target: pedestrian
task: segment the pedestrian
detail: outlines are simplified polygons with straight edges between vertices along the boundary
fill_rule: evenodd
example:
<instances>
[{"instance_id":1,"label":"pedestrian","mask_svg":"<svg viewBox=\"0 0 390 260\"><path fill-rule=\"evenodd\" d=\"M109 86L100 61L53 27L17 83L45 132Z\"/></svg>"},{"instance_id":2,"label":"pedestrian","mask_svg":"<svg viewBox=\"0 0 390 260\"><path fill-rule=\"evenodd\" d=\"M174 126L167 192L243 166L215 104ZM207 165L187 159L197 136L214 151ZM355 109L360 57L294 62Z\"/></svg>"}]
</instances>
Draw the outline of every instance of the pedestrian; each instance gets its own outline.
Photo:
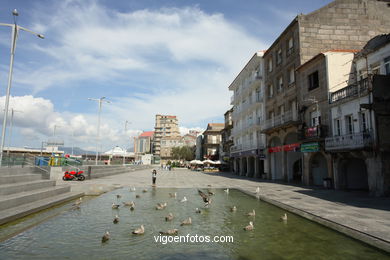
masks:
<instances>
[{"instance_id":1,"label":"pedestrian","mask_svg":"<svg viewBox=\"0 0 390 260\"><path fill-rule=\"evenodd\" d=\"M155 169L153 169L152 174L152 186L156 186L156 182L157 172Z\"/></svg>"}]
</instances>

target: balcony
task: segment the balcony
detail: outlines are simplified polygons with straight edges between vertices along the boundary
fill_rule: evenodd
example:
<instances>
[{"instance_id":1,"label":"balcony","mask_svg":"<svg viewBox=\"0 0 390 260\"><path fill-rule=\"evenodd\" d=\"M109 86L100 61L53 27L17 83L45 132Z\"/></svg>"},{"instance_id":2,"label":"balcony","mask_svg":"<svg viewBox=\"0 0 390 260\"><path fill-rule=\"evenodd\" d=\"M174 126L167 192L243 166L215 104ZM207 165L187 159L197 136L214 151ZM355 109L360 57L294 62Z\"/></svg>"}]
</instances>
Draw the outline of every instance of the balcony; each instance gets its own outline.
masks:
<instances>
[{"instance_id":1,"label":"balcony","mask_svg":"<svg viewBox=\"0 0 390 260\"><path fill-rule=\"evenodd\" d=\"M334 103L347 98L352 97L359 96L366 93L368 89L368 78L366 78L361 80L356 84L350 85L335 92L331 93L329 103Z\"/></svg>"},{"instance_id":2,"label":"balcony","mask_svg":"<svg viewBox=\"0 0 390 260\"><path fill-rule=\"evenodd\" d=\"M326 125L317 125L319 126L310 127L306 127L298 133L299 139L302 140L311 140L323 138L327 135L328 130L328 126Z\"/></svg>"},{"instance_id":3,"label":"balcony","mask_svg":"<svg viewBox=\"0 0 390 260\"><path fill-rule=\"evenodd\" d=\"M361 149L370 147L373 143L373 140L372 135L369 131L364 133L356 133L340 136L329 137L325 139L325 150L330 151L338 150L342 150Z\"/></svg>"},{"instance_id":4,"label":"balcony","mask_svg":"<svg viewBox=\"0 0 390 260\"><path fill-rule=\"evenodd\" d=\"M231 153L238 152L242 152L254 150L259 149L265 149L265 145L264 144L260 142L261 143L255 143L249 144L251 143L242 144L238 144L231 147L230 150Z\"/></svg>"},{"instance_id":5,"label":"balcony","mask_svg":"<svg viewBox=\"0 0 390 260\"><path fill-rule=\"evenodd\" d=\"M292 125L298 124L299 123L297 115L297 113L293 113L293 111L289 110L291 111L288 111L283 114L279 115L267 120L265 120L264 125L263 132L268 132L273 129L277 129Z\"/></svg>"}]
</instances>

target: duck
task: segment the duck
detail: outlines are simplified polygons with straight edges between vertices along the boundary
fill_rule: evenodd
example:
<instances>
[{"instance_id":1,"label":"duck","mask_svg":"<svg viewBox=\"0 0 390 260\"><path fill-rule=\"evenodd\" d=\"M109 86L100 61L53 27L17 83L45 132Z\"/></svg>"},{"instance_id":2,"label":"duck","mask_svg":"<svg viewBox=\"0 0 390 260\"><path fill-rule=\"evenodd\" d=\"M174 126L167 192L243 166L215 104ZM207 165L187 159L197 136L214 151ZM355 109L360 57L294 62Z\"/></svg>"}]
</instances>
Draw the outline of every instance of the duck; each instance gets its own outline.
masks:
<instances>
[{"instance_id":1,"label":"duck","mask_svg":"<svg viewBox=\"0 0 390 260\"><path fill-rule=\"evenodd\" d=\"M254 228L253 222L251 221L248 223L250 224L245 227L244 228L245 231L252 231Z\"/></svg>"},{"instance_id":2,"label":"duck","mask_svg":"<svg viewBox=\"0 0 390 260\"><path fill-rule=\"evenodd\" d=\"M209 190L207 190L209 196L211 196L215 195L215 193Z\"/></svg>"},{"instance_id":3,"label":"duck","mask_svg":"<svg viewBox=\"0 0 390 260\"><path fill-rule=\"evenodd\" d=\"M166 201L165 203L157 203L156 210L161 210L165 209L165 208L167 205Z\"/></svg>"},{"instance_id":4,"label":"duck","mask_svg":"<svg viewBox=\"0 0 390 260\"><path fill-rule=\"evenodd\" d=\"M81 196L78 200L76 200L74 204L71 205L74 206L79 207L82 202L82 198Z\"/></svg>"},{"instance_id":5,"label":"duck","mask_svg":"<svg viewBox=\"0 0 390 260\"><path fill-rule=\"evenodd\" d=\"M178 229L171 229L169 230L165 231L167 232L160 231L159 233L162 235L177 235L178 233Z\"/></svg>"},{"instance_id":6,"label":"duck","mask_svg":"<svg viewBox=\"0 0 390 260\"><path fill-rule=\"evenodd\" d=\"M255 193L258 194L260 193L260 187L257 187Z\"/></svg>"},{"instance_id":7,"label":"duck","mask_svg":"<svg viewBox=\"0 0 390 260\"><path fill-rule=\"evenodd\" d=\"M130 210L133 211L135 208L135 206L130 206Z\"/></svg>"},{"instance_id":8,"label":"duck","mask_svg":"<svg viewBox=\"0 0 390 260\"><path fill-rule=\"evenodd\" d=\"M198 208L196 208L195 211L196 213L200 214L201 212L202 211Z\"/></svg>"},{"instance_id":9,"label":"duck","mask_svg":"<svg viewBox=\"0 0 390 260\"><path fill-rule=\"evenodd\" d=\"M106 231L102 238L102 243L104 243L110 239L110 235L108 231Z\"/></svg>"},{"instance_id":10,"label":"duck","mask_svg":"<svg viewBox=\"0 0 390 260\"><path fill-rule=\"evenodd\" d=\"M143 191L145 194L148 190L147 189L143 189Z\"/></svg>"},{"instance_id":11,"label":"duck","mask_svg":"<svg viewBox=\"0 0 390 260\"><path fill-rule=\"evenodd\" d=\"M135 192L137 190L135 189L137 188L134 187L130 188L131 193L132 192Z\"/></svg>"},{"instance_id":12,"label":"duck","mask_svg":"<svg viewBox=\"0 0 390 260\"><path fill-rule=\"evenodd\" d=\"M191 225L192 224L192 220L190 216L189 218L184 220L180 225L182 226L185 225Z\"/></svg>"},{"instance_id":13,"label":"duck","mask_svg":"<svg viewBox=\"0 0 390 260\"><path fill-rule=\"evenodd\" d=\"M132 233L138 235L144 234L145 230L143 225L141 225L140 228L135 229Z\"/></svg>"},{"instance_id":14,"label":"duck","mask_svg":"<svg viewBox=\"0 0 390 260\"><path fill-rule=\"evenodd\" d=\"M228 195L229 193L229 188L228 188L224 190Z\"/></svg>"},{"instance_id":15,"label":"duck","mask_svg":"<svg viewBox=\"0 0 390 260\"><path fill-rule=\"evenodd\" d=\"M282 221L283 221L287 222L288 218L286 213L283 213L285 214L281 216L280 219Z\"/></svg>"},{"instance_id":16,"label":"duck","mask_svg":"<svg viewBox=\"0 0 390 260\"><path fill-rule=\"evenodd\" d=\"M169 213L165 218L166 221L172 221L174 217L172 213Z\"/></svg>"},{"instance_id":17,"label":"duck","mask_svg":"<svg viewBox=\"0 0 390 260\"><path fill-rule=\"evenodd\" d=\"M120 205L118 204L113 203L112 205L112 209L119 209Z\"/></svg>"},{"instance_id":18,"label":"duck","mask_svg":"<svg viewBox=\"0 0 390 260\"><path fill-rule=\"evenodd\" d=\"M122 196L118 194L116 195L117 199L118 199L122 197Z\"/></svg>"},{"instance_id":19,"label":"duck","mask_svg":"<svg viewBox=\"0 0 390 260\"><path fill-rule=\"evenodd\" d=\"M185 195L181 201L182 202L186 202L187 201L187 197L186 199Z\"/></svg>"},{"instance_id":20,"label":"duck","mask_svg":"<svg viewBox=\"0 0 390 260\"><path fill-rule=\"evenodd\" d=\"M140 194L139 196L137 193L136 198L140 198Z\"/></svg>"},{"instance_id":21,"label":"duck","mask_svg":"<svg viewBox=\"0 0 390 260\"><path fill-rule=\"evenodd\" d=\"M230 208L231 213L232 212L236 212L237 211L237 207L235 206L234 206Z\"/></svg>"},{"instance_id":22,"label":"duck","mask_svg":"<svg viewBox=\"0 0 390 260\"><path fill-rule=\"evenodd\" d=\"M198 193L202 198L205 203L205 207L206 207L210 205L212 201L210 197L210 195L206 195L205 193L200 190L198 190Z\"/></svg>"},{"instance_id":23,"label":"duck","mask_svg":"<svg viewBox=\"0 0 390 260\"><path fill-rule=\"evenodd\" d=\"M247 213L246 215L249 216L255 216L255 211L253 208L252 212Z\"/></svg>"},{"instance_id":24,"label":"duck","mask_svg":"<svg viewBox=\"0 0 390 260\"><path fill-rule=\"evenodd\" d=\"M177 192L173 192L175 193L169 193L169 196L172 198L176 198L177 194Z\"/></svg>"},{"instance_id":25,"label":"duck","mask_svg":"<svg viewBox=\"0 0 390 260\"><path fill-rule=\"evenodd\" d=\"M116 224L119 222L119 217L117 214L113 220L113 223Z\"/></svg>"},{"instance_id":26,"label":"duck","mask_svg":"<svg viewBox=\"0 0 390 260\"><path fill-rule=\"evenodd\" d=\"M131 206L129 207L133 206L134 208L135 204L133 201L129 201L131 202L121 202L125 205L123 206Z\"/></svg>"}]
</instances>

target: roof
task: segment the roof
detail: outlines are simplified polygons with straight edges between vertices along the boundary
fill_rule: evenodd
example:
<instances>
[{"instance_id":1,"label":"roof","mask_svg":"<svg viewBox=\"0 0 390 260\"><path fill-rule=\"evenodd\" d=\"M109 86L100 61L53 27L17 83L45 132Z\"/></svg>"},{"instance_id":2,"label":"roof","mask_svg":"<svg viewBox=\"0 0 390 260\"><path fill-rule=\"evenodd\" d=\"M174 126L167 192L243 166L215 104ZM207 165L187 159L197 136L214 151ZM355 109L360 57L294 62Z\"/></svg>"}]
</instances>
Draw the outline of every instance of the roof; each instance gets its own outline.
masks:
<instances>
[{"instance_id":1,"label":"roof","mask_svg":"<svg viewBox=\"0 0 390 260\"><path fill-rule=\"evenodd\" d=\"M378 35L369 40L363 48L357 55L358 56L364 56L379 49L387 44L389 44L390 42L390 33L388 34L386 34Z\"/></svg>"},{"instance_id":2,"label":"roof","mask_svg":"<svg viewBox=\"0 0 390 260\"><path fill-rule=\"evenodd\" d=\"M146 131L142 133L141 134L139 137L152 137L154 135L154 131Z\"/></svg>"}]
</instances>

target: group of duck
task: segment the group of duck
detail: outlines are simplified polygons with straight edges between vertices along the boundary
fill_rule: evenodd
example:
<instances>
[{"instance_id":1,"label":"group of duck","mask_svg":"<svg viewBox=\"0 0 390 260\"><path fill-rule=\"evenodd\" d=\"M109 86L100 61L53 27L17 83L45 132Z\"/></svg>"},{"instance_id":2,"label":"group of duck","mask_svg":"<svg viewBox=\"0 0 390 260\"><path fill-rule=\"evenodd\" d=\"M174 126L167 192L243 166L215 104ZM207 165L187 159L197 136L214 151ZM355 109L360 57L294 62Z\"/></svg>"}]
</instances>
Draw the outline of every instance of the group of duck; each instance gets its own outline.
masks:
<instances>
[{"instance_id":1,"label":"group of duck","mask_svg":"<svg viewBox=\"0 0 390 260\"><path fill-rule=\"evenodd\" d=\"M201 197L204 203L205 208L209 207L212 202L211 196L215 195L212 191L208 190L204 192L198 189L198 193ZM162 235L177 235L179 230L175 228L164 231L158 232ZM129 201L125 202L122 202L123 206L128 207L131 211L135 210L136 205L134 201ZM144 224L132 231L132 234L137 235L141 235L145 233ZM164 210L167 206L167 201L162 203L157 203L155 210ZM193 220L189 217L181 222L180 226L191 225ZM254 226L253 221L249 221L249 225L245 226L243 229L246 231L250 231L254 230ZM106 231L102 238L102 244L110 239L110 232ZM73 205L74 207L79 209L83 198L79 198ZM174 216L171 212L165 217L165 221L172 221L174 218ZM246 216L255 218L256 214L255 209L251 210L253 211L247 213ZM287 222L287 215L286 213L280 217L280 221ZM119 209L121 205L117 203L112 203L112 209ZM116 215L113 220L114 225L115 224L119 223L119 217L120 216ZM176 198L178 193L169 193L170 198ZM236 212L238 207L234 206L230 208L230 212ZM199 208L195 208L195 213L201 214L202 212ZM184 196L179 202L186 202L187 198ZM129 190L134 193L136 190L134 187ZM121 195L116 195L117 201L121 198ZM257 188L255 194L259 194L259 188ZM144 193L148 192L147 188L142 190ZM228 194L230 189L223 190ZM137 193L136 198L141 198Z\"/></svg>"}]
</instances>

